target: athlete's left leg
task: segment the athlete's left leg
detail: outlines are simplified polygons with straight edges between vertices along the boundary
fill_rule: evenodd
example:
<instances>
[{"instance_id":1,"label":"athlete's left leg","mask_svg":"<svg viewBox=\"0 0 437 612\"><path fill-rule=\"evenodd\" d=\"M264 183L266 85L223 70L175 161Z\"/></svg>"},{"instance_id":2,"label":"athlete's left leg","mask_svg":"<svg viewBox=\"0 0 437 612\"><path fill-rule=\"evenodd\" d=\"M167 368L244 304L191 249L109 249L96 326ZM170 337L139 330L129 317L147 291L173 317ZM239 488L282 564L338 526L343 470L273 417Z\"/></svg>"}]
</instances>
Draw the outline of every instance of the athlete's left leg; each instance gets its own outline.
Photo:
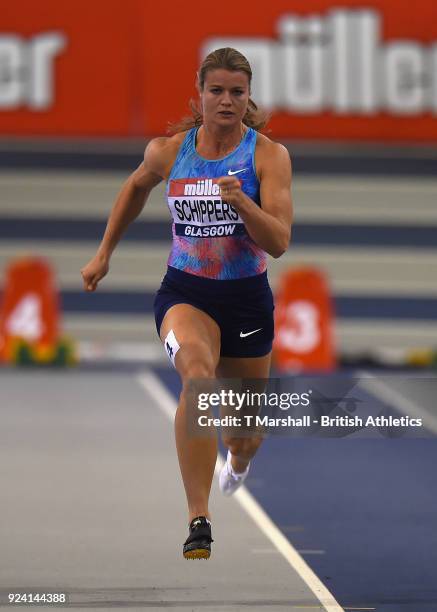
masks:
<instances>
[{"instance_id":1,"label":"athlete's left leg","mask_svg":"<svg viewBox=\"0 0 437 612\"><path fill-rule=\"evenodd\" d=\"M268 379L270 373L271 361L271 352L264 356L248 358L221 357L216 372L217 378L248 379ZM261 434L252 433L250 436L244 436L232 435L222 432L222 439L224 444L229 450L231 454L231 464L233 471L237 474L245 473L248 467L250 461L257 451L262 442L263 438ZM258 392L264 390L257 387Z\"/></svg>"}]
</instances>

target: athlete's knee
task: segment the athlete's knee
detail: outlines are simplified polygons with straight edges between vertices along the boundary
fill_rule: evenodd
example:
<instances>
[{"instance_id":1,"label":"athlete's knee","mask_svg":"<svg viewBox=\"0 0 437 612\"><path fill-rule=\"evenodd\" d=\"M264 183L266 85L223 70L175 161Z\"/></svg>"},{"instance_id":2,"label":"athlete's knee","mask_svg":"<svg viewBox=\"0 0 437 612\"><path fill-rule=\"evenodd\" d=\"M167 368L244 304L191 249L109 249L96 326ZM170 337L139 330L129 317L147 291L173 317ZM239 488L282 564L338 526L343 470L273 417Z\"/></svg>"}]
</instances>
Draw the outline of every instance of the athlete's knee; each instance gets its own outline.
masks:
<instances>
[{"instance_id":1,"label":"athlete's knee","mask_svg":"<svg viewBox=\"0 0 437 612\"><path fill-rule=\"evenodd\" d=\"M222 436L223 442L233 455L245 459L251 459L257 451L263 440L263 437L259 435L253 435L253 436L242 438L231 436Z\"/></svg>"},{"instance_id":2,"label":"athlete's knee","mask_svg":"<svg viewBox=\"0 0 437 612\"><path fill-rule=\"evenodd\" d=\"M190 380L194 379L213 378L215 377L215 365L212 356L206 354L204 355L192 355L185 359L182 370L182 379L184 384Z\"/></svg>"}]
</instances>

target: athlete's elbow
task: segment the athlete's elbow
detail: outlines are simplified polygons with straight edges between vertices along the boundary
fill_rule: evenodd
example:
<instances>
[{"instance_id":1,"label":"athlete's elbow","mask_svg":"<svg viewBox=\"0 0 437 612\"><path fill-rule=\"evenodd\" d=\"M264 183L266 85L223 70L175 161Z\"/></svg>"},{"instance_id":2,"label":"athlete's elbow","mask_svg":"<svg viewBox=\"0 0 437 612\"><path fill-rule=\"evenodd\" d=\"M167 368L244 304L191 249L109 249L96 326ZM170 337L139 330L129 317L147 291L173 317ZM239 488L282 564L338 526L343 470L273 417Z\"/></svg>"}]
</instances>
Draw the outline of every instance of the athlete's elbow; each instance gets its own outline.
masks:
<instances>
[{"instance_id":1,"label":"athlete's elbow","mask_svg":"<svg viewBox=\"0 0 437 612\"><path fill-rule=\"evenodd\" d=\"M285 246L279 246L279 245L272 249L269 253L272 257L276 259L282 256L287 250L288 244Z\"/></svg>"},{"instance_id":2,"label":"athlete's elbow","mask_svg":"<svg viewBox=\"0 0 437 612\"><path fill-rule=\"evenodd\" d=\"M290 237L288 234L287 236L285 236L275 244L274 248L271 250L270 255L272 255L272 257L276 259L282 256L288 249Z\"/></svg>"}]
</instances>

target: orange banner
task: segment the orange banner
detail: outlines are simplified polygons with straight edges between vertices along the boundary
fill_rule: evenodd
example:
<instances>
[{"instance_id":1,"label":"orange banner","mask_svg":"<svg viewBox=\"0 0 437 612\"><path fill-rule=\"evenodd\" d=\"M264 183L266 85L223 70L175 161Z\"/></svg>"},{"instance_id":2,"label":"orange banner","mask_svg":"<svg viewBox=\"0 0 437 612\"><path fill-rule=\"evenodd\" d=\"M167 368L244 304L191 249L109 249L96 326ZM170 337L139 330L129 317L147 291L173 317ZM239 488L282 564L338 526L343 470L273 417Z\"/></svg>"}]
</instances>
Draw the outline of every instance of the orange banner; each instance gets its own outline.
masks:
<instances>
[{"instance_id":1,"label":"orange banner","mask_svg":"<svg viewBox=\"0 0 437 612\"><path fill-rule=\"evenodd\" d=\"M23 0L19 3L9 3L7 11L2 14L0 29L0 70L8 73L8 79L0 79L0 131L4 134L46 136L125 136L139 134L143 131L142 100L142 62L135 57L142 45L142 26L134 1L107 0L103 3L80 0L42 0L36 3L31 0Z\"/></svg>"},{"instance_id":2,"label":"orange banner","mask_svg":"<svg viewBox=\"0 0 437 612\"><path fill-rule=\"evenodd\" d=\"M405 0L295 0L292 4L287 0L259 4L245 0L238 2L226 0L206 11L204 1L192 0L188 6L183 3L157 3L150 0L107 0L104 4L74 0L40 0L37 5L31 0L23 0L18 4L8 6L0 27L0 111L0 129L3 134L51 136L150 136L165 133L169 121L175 121L188 112L188 99L195 95L195 72L206 51L222 46L234 46L247 55L254 69L253 98L272 112L271 133L274 138L437 142L437 21L435 17L435 0L422 0L413 7Z\"/></svg>"}]
</instances>

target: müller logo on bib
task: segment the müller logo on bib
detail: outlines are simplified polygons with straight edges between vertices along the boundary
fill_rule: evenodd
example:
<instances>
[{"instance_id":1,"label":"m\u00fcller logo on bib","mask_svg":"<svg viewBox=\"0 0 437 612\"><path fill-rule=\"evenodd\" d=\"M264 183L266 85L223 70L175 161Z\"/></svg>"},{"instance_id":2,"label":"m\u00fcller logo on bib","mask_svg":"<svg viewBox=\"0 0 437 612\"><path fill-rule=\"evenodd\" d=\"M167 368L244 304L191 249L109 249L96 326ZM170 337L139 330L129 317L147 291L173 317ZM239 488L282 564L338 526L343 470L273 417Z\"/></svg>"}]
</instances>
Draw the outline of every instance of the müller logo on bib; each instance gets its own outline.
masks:
<instances>
[{"instance_id":1,"label":"m\u00fcller logo on bib","mask_svg":"<svg viewBox=\"0 0 437 612\"><path fill-rule=\"evenodd\" d=\"M246 233L244 224L238 213L232 205L222 199L217 179L209 178L170 179L168 194L168 205L173 219L176 235L180 236L203 237L219 237L241 235Z\"/></svg>"}]
</instances>

